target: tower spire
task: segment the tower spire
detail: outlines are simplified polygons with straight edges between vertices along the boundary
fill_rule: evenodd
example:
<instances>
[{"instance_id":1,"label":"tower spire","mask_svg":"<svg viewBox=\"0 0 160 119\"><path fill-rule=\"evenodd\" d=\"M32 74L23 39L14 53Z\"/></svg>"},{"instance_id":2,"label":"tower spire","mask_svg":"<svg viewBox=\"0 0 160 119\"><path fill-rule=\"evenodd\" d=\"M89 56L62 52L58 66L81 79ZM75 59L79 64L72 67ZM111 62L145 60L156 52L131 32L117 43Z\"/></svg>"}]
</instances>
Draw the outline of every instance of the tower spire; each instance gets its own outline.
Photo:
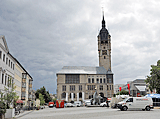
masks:
<instances>
[{"instance_id":1,"label":"tower spire","mask_svg":"<svg viewBox=\"0 0 160 119\"><path fill-rule=\"evenodd\" d=\"M105 28L105 24L104 15L104 10L102 6L102 12L103 16L102 23L102 28Z\"/></svg>"}]
</instances>

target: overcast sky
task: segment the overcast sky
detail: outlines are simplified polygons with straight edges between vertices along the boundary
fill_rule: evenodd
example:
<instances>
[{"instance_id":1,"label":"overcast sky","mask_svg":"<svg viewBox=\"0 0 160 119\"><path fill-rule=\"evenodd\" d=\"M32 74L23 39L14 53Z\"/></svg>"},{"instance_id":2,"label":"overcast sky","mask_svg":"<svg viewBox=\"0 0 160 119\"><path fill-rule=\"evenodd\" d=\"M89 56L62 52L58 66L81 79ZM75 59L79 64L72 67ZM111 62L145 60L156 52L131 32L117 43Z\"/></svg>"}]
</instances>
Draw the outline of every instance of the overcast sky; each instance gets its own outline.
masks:
<instances>
[{"instance_id":1,"label":"overcast sky","mask_svg":"<svg viewBox=\"0 0 160 119\"><path fill-rule=\"evenodd\" d=\"M145 78L150 72L150 65L155 64L160 58L160 0L107 0L103 1L99 0L1 0L0 9L0 35L4 35L7 41L10 53L20 62L33 78L33 89L37 89L43 86L52 93L56 93L56 72L60 71L63 66L99 66L98 55L97 36L101 28L102 14L102 6L104 7L106 26L111 36L111 43L112 47L111 51L112 67L112 71L114 74L114 84L125 84L130 81L140 78Z\"/></svg>"}]
</instances>

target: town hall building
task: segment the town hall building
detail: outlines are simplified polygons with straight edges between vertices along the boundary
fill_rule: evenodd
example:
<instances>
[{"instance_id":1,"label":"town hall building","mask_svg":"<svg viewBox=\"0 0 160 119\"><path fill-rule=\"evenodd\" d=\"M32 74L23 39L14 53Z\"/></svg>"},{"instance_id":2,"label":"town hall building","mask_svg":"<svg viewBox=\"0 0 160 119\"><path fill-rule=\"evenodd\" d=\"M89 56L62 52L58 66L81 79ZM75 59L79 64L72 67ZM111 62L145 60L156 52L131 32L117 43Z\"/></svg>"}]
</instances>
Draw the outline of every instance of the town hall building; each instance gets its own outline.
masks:
<instances>
[{"instance_id":1,"label":"town hall building","mask_svg":"<svg viewBox=\"0 0 160 119\"><path fill-rule=\"evenodd\" d=\"M98 44L99 62L99 66L95 67L89 66L64 66L60 71L56 73L57 77L57 99L62 100L64 100L68 102L73 101L82 101L93 98L93 94L94 94L96 90L98 94L103 97L108 97L106 98L112 97L114 93L113 82L113 74L111 68L111 37L105 25L104 14L103 16L102 23L102 27L97 37L98 39Z\"/></svg>"}]
</instances>

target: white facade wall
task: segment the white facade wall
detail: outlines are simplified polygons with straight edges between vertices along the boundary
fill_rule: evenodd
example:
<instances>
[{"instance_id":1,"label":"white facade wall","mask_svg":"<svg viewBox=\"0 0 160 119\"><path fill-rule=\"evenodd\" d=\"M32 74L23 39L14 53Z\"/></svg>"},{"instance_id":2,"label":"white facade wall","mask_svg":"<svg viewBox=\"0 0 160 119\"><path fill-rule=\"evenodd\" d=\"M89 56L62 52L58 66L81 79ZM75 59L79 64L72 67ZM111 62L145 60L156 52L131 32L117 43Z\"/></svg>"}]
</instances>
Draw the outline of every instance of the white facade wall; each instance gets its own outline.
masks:
<instances>
[{"instance_id":1,"label":"white facade wall","mask_svg":"<svg viewBox=\"0 0 160 119\"><path fill-rule=\"evenodd\" d=\"M15 65L15 61L11 55L9 53L8 47L6 43L6 41L4 37L5 36L0 36L0 91L3 92L4 92L4 87L9 87L7 86L8 82L8 77L10 81L11 80L12 83L14 83L14 73Z\"/></svg>"}]
</instances>

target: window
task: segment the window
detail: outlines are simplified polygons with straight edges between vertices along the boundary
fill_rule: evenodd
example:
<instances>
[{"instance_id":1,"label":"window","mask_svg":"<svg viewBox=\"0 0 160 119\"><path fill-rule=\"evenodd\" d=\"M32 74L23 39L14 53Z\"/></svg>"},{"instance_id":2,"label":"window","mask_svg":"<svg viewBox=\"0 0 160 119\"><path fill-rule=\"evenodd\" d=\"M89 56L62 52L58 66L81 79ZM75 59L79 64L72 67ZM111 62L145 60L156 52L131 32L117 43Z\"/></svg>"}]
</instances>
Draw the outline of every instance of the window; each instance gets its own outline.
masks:
<instances>
[{"instance_id":1,"label":"window","mask_svg":"<svg viewBox=\"0 0 160 119\"><path fill-rule=\"evenodd\" d=\"M22 78L26 79L26 74L22 74Z\"/></svg>"},{"instance_id":2,"label":"window","mask_svg":"<svg viewBox=\"0 0 160 119\"><path fill-rule=\"evenodd\" d=\"M88 83L91 83L90 78L88 78Z\"/></svg>"},{"instance_id":3,"label":"window","mask_svg":"<svg viewBox=\"0 0 160 119\"><path fill-rule=\"evenodd\" d=\"M9 67L10 65L10 59L9 61Z\"/></svg>"},{"instance_id":4,"label":"window","mask_svg":"<svg viewBox=\"0 0 160 119\"><path fill-rule=\"evenodd\" d=\"M112 81L113 80L109 79L109 83L112 83Z\"/></svg>"},{"instance_id":5,"label":"window","mask_svg":"<svg viewBox=\"0 0 160 119\"><path fill-rule=\"evenodd\" d=\"M5 86L7 81L7 76L5 76Z\"/></svg>"},{"instance_id":6,"label":"window","mask_svg":"<svg viewBox=\"0 0 160 119\"><path fill-rule=\"evenodd\" d=\"M82 98L82 92L79 93L79 98Z\"/></svg>"},{"instance_id":7,"label":"window","mask_svg":"<svg viewBox=\"0 0 160 119\"><path fill-rule=\"evenodd\" d=\"M68 84L76 84L80 83L80 80L79 75L73 75L75 74L71 75L64 75L66 76L65 79L65 83Z\"/></svg>"},{"instance_id":8,"label":"window","mask_svg":"<svg viewBox=\"0 0 160 119\"><path fill-rule=\"evenodd\" d=\"M102 83L102 78L100 78L100 83Z\"/></svg>"},{"instance_id":9,"label":"window","mask_svg":"<svg viewBox=\"0 0 160 119\"><path fill-rule=\"evenodd\" d=\"M97 83L99 83L99 79L97 77Z\"/></svg>"},{"instance_id":10,"label":"window","mask_svg":"<svg viewBox=\"0 0 160 119\"><path fill-rule=\"evenodd\" d=\"M2 74L2 83L3 85L4 74Z\"/></svg>"},{"instance_id":11,"label":"window","mask_svg":"<svg viewBox=\"0 0 160 119\"><path fill-rule=\"evenodd\" d=\"M94 83L94 78L92 78L92 83Z\"/></svg>"},{"instance_id":12,"label":"window","mask_svg":"<svg viewBox=\"0 0 160 119\"><path fill-rule=\"evenodd\" d=\"M87 86L88 90L95 90L95 85L89 85Z\"/></svg>"},{"instance_id":13,"label":"window","mask_svg":"<svg viewBox=\"0 0 160 119\"><path fill-rule=\"evenodd\" d=\"M3 60L5 63L5 54L3 54Z\"/></svg>"},{"instance_id":14,"label":"window","mask_svg":"<svg viewBox=\"0 0 160 119\"><path fill-rule=\"evenodd\" d=\"M9 76L8 79L7 85L9 88Z\"/></svg>"},{"instance_id":15,"label":"window","mask_svg":"<svg viewBox=\"0 0 160 119\"><path fill-rule=\"evenodd\" d=\"M107 90L110 90L108 88L108 84L107 86Z\"/></svg>"},{"instance_id":16,"label":"window","mask_svg":"<svg viewBox=\"0 0 160 119\"><path fill-rule=\"evenodd\" d=\"M82 85L79 85L79 91L82 91Z\"/></svg>"},{"instance_id":17,"label":"window","mask_svg":"<svg viewBox=\"0 0 160 119\"><path fill-rule=\"evenodd\" d=\"M70 87L70 91L75 91L75 85L71 85Z\"/></svg>"},{"instance_id":18,"label":"window","mask_svg":"<svg viewBox=\"0 0 160 119\"><path fill-rule=\"evenodd\" d=\"M13 71L14 69L14 63L13 65Z\"/></svg>"},{"instance_id":19,"label":"window","mask_svg":"<svg viewBox=\"0 0 160 119\"><path fill-rule=\"evenodd\" d=\"M103 90L103 85L100 85L99 90Z\"/></svg>"},{"instance_id":20,"label":"window","mask_svg":"<svg viewBox=\"0 0 160 119\"><path fill-rule=\"evenodd\" d=\"M126 102L133 102L133 98L129 98Z\"/></svg>"},{"instance_id":21,"label":"window","mask_svg":"<svg viewBox=\"0 0 160 119\"><path fill-rule=\"evenodd\" d=\"M111 89L111 84L110 86L110 91Z\"/></svg>"},{"instance_id":22,"label":"window","mask_svg":"<svg viewBox=\"0 0 160 119\"><path fill-rule=\"evenodd\" d=\"M0 60L2 56L2 51L0 51Z\"/></svg>"},{"instance_id":23,"label":"window","mask_svg":"<svg viewBox=\"0 0 160 119\"><path fill-rule=\"evenodd\" d=\"M103 83L107 83L104 81L106 81L104 77L103 82Z\"/></svg>"},{"instance_id":24,"label":"window","mask_svg":"<svg viewBox=\"0 0 160 119\"><path fill-rule=\"evenodd\" d=\"M104 56L104 59L106 59L106 56Z\"/></svg>"},{"instance_id":25,"label":"window","mask_svg":"<svg viewBox=\"0 0 160 119\"><path fill-rule=\"evenodd\" d=\"M8 58L6 58L6 65L8 62Z\"/></svg>"},{"instance_id":26,"label":"window","mask_svg":"<svg viewBox=\"0 0 160 119\"><path fill-rule=\"evenodd\" d=\"M12 67L12 61L11 63L11 69Z\"/></svg>"},{"instance_id":27,"label":"window","mask_svg":"<svg viewBox=\"0 0 160 119\"><path fill-rule=\"evenodd\" d=\"M66 85L62 85L62 91L66 91Z\"/></svg>"},{"instance_id":28,"label":"window","mask_svg":"<svg viewBox=\"0 0 160 119\"><path fill-rule=\"evenodd\" d=\"M64 93L66 92L62 93L62 98L66 98L66 93Z\"/></svg>"}]
</instances>

